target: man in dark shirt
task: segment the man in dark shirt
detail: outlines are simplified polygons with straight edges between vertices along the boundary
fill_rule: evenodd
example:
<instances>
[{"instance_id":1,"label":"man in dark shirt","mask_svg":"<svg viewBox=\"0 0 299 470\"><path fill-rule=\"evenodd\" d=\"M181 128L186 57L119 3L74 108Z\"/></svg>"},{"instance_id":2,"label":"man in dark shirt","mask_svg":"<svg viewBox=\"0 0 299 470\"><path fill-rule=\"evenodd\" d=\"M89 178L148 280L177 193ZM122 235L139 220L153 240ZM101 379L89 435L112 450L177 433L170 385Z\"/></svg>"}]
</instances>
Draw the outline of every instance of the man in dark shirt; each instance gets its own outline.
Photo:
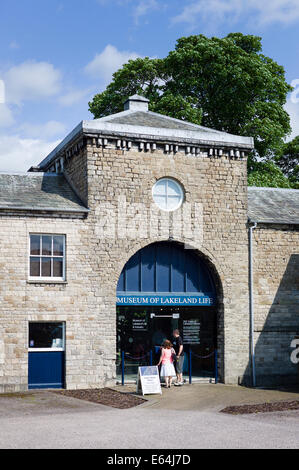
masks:
<instances>
[{"instance_id":1,"label":"man in dark shirt","mask_svg":"<svg viewBox=\"0 0 299 470\"><path fill-rule=\"evenodd\" d=\"M173 332L173 345L176 355L176 365L175 363L177 378L177 382L173 384L177 386L181 386L184 384L183 379L183 365L184 359L183 342L182 338L181 338L179 330L175 329Z\"/></svg>"}]
</instances>

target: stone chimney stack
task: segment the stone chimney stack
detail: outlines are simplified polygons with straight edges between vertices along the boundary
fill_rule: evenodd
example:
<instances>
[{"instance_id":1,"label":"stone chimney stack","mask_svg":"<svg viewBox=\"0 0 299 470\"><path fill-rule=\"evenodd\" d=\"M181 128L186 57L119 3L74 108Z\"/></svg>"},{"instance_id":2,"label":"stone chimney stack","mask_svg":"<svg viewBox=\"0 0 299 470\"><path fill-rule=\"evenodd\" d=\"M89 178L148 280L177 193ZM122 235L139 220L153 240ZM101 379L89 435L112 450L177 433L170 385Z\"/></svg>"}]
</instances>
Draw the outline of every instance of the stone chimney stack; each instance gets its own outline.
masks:
<instances>
[{"instance_id":1,"label":"stone chimney stack","mask_svg":"<svg viewBox=\"0 0 299 470\"><path fill-rule=\"evenodd\" d=\"M148 111L148 106L149 100L142 96L135 94L127 99L124 104L124 110L144 111Z\"/></svg>"}]
</instances>

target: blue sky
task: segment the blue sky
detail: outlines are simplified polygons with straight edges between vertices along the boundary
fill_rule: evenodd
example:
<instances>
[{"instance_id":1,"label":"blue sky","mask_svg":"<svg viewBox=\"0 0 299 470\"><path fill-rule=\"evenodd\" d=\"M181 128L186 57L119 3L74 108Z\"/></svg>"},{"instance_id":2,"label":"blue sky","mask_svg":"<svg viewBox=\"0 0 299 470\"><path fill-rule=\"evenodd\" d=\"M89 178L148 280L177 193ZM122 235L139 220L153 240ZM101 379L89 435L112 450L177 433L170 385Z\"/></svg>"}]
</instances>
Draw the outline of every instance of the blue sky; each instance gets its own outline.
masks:
<instances>
[{"instance_id":1,"label":"blue sky","mask_svg":"<svg viewBox=\"0 0 299 470\"><path fill-rule=\"evenodd\" d=\"M233 31L260 35L263 39L263 52L285 67L287 79L295 87L295 91L289 95L286 107L291 116L294 136L299 134L299 43L298 39L299 17L299 0L272 0L268 2L256 0L56 0L11 0L1 4L0 13L0 171L24 171L44 158L66 134L83 119L93 119L88 110L88 102L96 92L103 90L110 80L112 73L130 58L140 56L163 57L174 47L177 37L200 33L222 37Z\"/></svg>"}]
</instances>

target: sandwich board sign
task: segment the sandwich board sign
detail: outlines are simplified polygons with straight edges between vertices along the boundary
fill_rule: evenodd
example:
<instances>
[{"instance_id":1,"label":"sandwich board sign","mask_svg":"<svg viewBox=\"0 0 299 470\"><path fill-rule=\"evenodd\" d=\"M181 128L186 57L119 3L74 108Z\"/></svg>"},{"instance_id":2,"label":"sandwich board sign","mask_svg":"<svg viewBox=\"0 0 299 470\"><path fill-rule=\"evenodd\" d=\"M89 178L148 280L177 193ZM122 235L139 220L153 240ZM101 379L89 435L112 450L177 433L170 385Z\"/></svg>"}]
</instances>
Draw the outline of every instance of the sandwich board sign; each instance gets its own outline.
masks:
<instances>
[{"instance_id":1,"label":"sandwich board sign","mask_svg":"<svg viewBox=\"0 0 299 470\"><path fill-rule=\"evenodd\" d=\"M159 371L157 366L142 366L138 368L137 393L141 389L143 395L148 394L162 394Z\"/></svg>"}]
</instances>

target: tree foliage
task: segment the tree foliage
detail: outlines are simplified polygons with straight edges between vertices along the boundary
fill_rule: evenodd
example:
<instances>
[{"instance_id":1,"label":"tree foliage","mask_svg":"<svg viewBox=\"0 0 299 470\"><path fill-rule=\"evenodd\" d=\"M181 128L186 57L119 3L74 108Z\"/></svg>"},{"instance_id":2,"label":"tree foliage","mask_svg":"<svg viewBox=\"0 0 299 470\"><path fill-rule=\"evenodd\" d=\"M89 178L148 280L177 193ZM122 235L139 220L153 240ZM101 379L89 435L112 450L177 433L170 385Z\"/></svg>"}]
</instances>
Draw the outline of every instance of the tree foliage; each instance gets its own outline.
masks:
<instances>
[{"instance_id":1,"label":"tree foliage","mask_svg":"<svg viewBox=\"0 0 299 470\"><path fill-rule=\"evenodd\" d=\"M291 141L283 144L280 151L278 153L275 158L275 161L278 167L282 170L283 174L287 177L293 186L299 188L299 135Z\"/></svg>"},{"instance_id":2,"label":"tree foliage","mask_svg":"<svg viewBox=\"0 0 299 470\"><path fill-rule=\"evenodd\" d=\"M203 35L194 35L178 39L175 48L163 59L138 58L127 63L113 75L112 81L102 93L96 94L89 104L89 111L97 118L122 111L124 101L133 94L141 94L150 100L149 109L155 112L234 134L254 137L256 152L251 154L248 162L249 184L284 187L296 186L298 179L298 157L299 137L288 144L284 144L284 139L290 132L290 118L284 107L287 95L293 88L286 82L284 68L272 59L262 54L261 37L239 33L231 33L223 38L208 38Z\"/></svg>"},{"instance_id":3,"label":"tree foliage","mask_svg":"<svg viewBox=\"0 0 299 470\"><path fill-rule=\"evenodd\" d=\"M287 178L279 167L272 161L268 160L269 161L254 161L248 176L248 182L249 186L266 187L288 188L292 188L296 186Z\"/></svg>"},{"instance_id":4,"label":"tree foliage","mask_svg":"<svg viewBox=\"0 0 299 470\"><path fill-rule=\"evenodd\" d=\"M127 63L113 75L113 79L104 92L97 94L88 105L95 118L122 111L124 100L134 93L142 94L150 100L150 110L233 134L254 136L255 147L260 157L270 157L282 144L284 136L290 132L289 116L283 107L286 101L286 97L291 88L286 82L284 68L262 53L261 37L232 33L223 38L208 38L203 35L195 35L178 39L175 48L163 59L138 58Z\"/></svg>"}]
</instances>

